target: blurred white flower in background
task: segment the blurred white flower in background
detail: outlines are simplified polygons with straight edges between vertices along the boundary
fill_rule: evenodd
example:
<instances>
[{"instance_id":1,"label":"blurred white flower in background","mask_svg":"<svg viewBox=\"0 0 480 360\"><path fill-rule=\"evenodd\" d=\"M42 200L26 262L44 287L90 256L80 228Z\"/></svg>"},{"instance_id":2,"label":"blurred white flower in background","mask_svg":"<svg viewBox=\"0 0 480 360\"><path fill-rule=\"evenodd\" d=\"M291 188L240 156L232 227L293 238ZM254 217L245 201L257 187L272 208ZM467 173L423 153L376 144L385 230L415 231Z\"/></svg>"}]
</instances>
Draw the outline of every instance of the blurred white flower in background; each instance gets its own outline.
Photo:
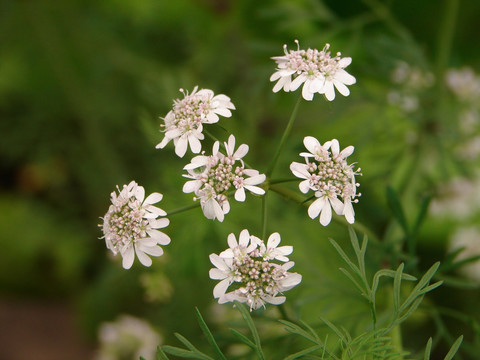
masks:
<instances>
[{"instance_id":1,"label":"blurred white flower in background","mask_svg":"<svg viewBox=\"0 0 480 360\"><path fill-rule=\"evenodd\" d=\"M184 98L174 100L173 109L163 118L165 130L165 134L164 138L155 148L164 148L172 139L175 146L175 152L179 157L183 157L189 146L193 153L199 153L201 150L201 141L205 138L202 132L203 128L203 124L211 124L219 121L219 116L230 117L232 116L231 110L236 109L228 96L221 94L215 96L213 91L209 89L204 89L198 90L197 85L190 95L182 89L179 90L184 94Z\"/></svg>"},{"instance_id":2,"label":"blurred white flower in background","mask_svg":"<svg viewBox=\"0 0 480 360\"><path fill-rule=\"evenodd\" d=\"M305 100L311 101L315 93L324 94L328 101L332 101L335 97L335 89L344 96L348 96L351 92L346 85L354 85L357 79L344 70L353 60L349 57L341 58L339 51L333 58L328 50L330 45L326 44L323 50L311 49L304 50L299 48L299 43L296 39L297 46L297 50L291 50L287 51L287 46L284 45L285 56L271 57L277 64L277 71L270 76L270 81L277 81L273 88L273 92L277 92L282 89L287 92L296 90L303 84L302 91L302 95Z\"/></svg>"},{"instance_id":3,"label":"blurred white flower in background","mask_svg":"<svg viewBox=\"0 0 480 360\"><path fill-rule=\"evenodd\" d=\"M163 195L159 193L152 193L145 199L145 189L133 181L124 186L117 196L116 192L111 193L111 204L107 212L103 218L103 224L98 225L102 227L107 248L111 250L114 255L120 253L123 259L122 264L125 269L129 269L132 265L136 254L140 262L145 266L151 266L152 260L146 255L155 256L162 256L163 250L159 245L167 245L171 242L169 236L158 230L169 225L169 220L164 217L157 219L160 216L166 216L165 211L153 205L162 200Z\"/></svg>"},{"instance_id":4,"label":"blurred white flower in background","mask_svg":"<svg viewBox=\"0 0 480 360\"><path fill-rule=\"evenodd\" d=\"M121 315L113 322L102 323L100 327L98 336L99 342L99 348L95 360L139 360L141 356L148 360L155 358L156 350L161 341L160 335L152 328L150 324L143 320L129 315Z\"/></svg>"},{"instance_id":5,"label":"blurred white flower in background","mask_svg":"<svg viewBox=\"0 0 480 360\"><path fill-rule=\"evenodd\" d=\"M465 227L457 229L457 230L450 239L449 250L451 252L461 248L464 249L456 256L455 260L458 261L464 260L471 257L480 256L480 227L476 226L472 226L470 227ZM480 259L462 266L461 266L459 271L468 278L479 283L480 283Z\"/></svg>"},{"instance_id":6,"label":"blurred white flower in background","mask_svg":"<svg viewBox=\"0 0 480 360\"><path fill-rule=\"evenodd\" d=\"M446 83L449 88L456 96L460 101L470 103L477 103L480 99L480 78L470 67L465 67L461 69L451 69L446 73L445 77Z\"/></svg>"}]
</instances>

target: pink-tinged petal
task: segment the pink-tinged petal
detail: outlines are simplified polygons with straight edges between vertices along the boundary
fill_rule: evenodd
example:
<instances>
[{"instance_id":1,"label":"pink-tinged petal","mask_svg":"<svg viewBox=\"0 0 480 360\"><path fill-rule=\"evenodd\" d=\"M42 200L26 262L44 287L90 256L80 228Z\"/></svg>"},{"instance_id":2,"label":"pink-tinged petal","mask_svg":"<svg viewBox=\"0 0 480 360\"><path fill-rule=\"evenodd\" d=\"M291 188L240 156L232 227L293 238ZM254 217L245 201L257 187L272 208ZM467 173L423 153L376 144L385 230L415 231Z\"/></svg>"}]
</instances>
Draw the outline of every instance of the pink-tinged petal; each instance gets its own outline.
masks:
<instances>
[{"instance_id":1,"label":"pink-tinged petal","mask_svg":"<svg viewBox=\"0 0 480 360\"><path fill-rule=\"evenodd\" d=\"M227 278L229 276L225 272L221 270L216 268L213 268L209 270L209 275L210 279L217 280L222 280Z\"/></svg>"},{"instance_id":2,"label":"pink-tinged petal","mask_svg":"<svg viewBox=\"0 0 480 360\"><path fill-rule=\"evenodd\" d=\"M249 149L248 145L244 144L240 145L236 151L235 150L234 156L236 159L240 159L242 158L248 153Z\"/></svg>"},{"instance_id":3,"label":"pink-tinged petal","mask_svg":"<svg viewBox=\"0 0 480 360\"><path fill-rule=\"evenodd\" d=\"M344 70L339 70L335 75L335 79L345 84L346 85L352 85L356 83L356 78Z\"/></svg>"},{"instance_id":4,"label":"pink-tinged petal","mask_svg":"<svg viewBox=\"0 0 480 360\"><path fill-rule=\"evenodd\" d=\"M191 149L193 153L199 153L201 150L201 143L198 138L193 135L189 135L191 136L188 136L188 141Z\"/></svg>"},{"instance_id":5,"label":"pink-tinged petal","mask_svg":"<svg viewBox=\"0 0 480 360\"><path fill-rule=\"evenodd\" d=\"M222 107L214 109L213 110L214 112L222 116L226 117L230 117L232 116L232 112L229 109Z\"/></svg>"},{"instance_id":6,"label":"pink-tinged petal","mask_svg":"<svg viewBox=\"0 0 480 360\"><path fill-rule=\"evenodd\" d=\"M161 193L158 193L156 192L151 194L145 199L144 204L150 204L148 205L154 204L162 200L163 196Z\"/></svg>"},{"instance_id":7,"label":"pink-tinged petal","mask_svg":"<svg viewBox=\"0 0 480 360\"><path fill-rule=\"evenodd\" d=\"M218 283L214 288L213 292L214 298L219 298L224 295L227 289L231 283L232 282L231 279L227 278Z\"/></svg>"},{"instance_id":8,"label":"pink-tinged petal","mask_svg":"<svg viewBox=\"0 0 480 360\"><path fill-rule=\"evenodd\" d=\"M141 249L137 248L135 250L137 257L142 265L149 267L152 265L152 261Z\"/></svg>"},{"instance_id":9,"label":"pink-tinged petal","mask_svg":"<svg viewBox=\"0 0 480 360\"><path fill-rule=\"evenodd\" d=\"M293 246L281 246L276 249L277 253L278 253L282 255L288 255L292 253L293 251ZM278 259L282 261L288 261L288 258L281 257L284 258L284 260L281 259L280 256L277 256Z\"/></svg>"},{"instance_id":10,"label":"pink-tinged petal","mask_svg":"<svg viewBox=\"0 0 480 360\"><path fill-rule=\"evenodd\" d=\"M219 141L215 141L215 142L212 148L212 155L216 155L219 151L219 147L220 145Z\"/></svg>"},{"instance_id":11,"label":"pink-tinged petal","mask_svg":"<svg viewBox=\"0 0 480 360\"><path fill-rule=\"evenodd\" d=\"M228 201L229 200L225 200L222 204L221 207L223 211L224 215L225 214L229 213L230 209L230 205Z\"/></svg>"},{"instance_id":12,"label":"pink-tinged petal","mask_svg":"<svg viewBox=\"0 0 480 360\"><path fill-rule=\"evenodd\" d=\"M227 153L229 156L233 155L235 146L236 140L234 135L230 135L228 139L228 143L225 143L225 148L226 146Z\"/></svg>"},{"instance_id":13,"label":"pink-tinged petal","mask_svg":"<svg viewBox=\"0 0 480 360\"><path fill-rule=\"evenodd\" d=\"M156 240L158 244L163 245L167 245L169 244L171 240L169 236L160 231L152 229L151 229L147 231L147 234L152 238Z\"/></svg>"},{"instance_id":14,"label":"pink-tinged petal","mask_svg":"<svg viewBox=\"0 0 480 360\"><path fill-rule=\"evenodd\" d=\"M265 194L265 190L259 187L250 185L245 185L244 188L245 188L251 192L258 195L262 195Z\"/></svg>"},{"instance_id":15,"label":"pink-tinged petal","mask_svg":"<svg viewBox=\"0 0 480 360\"><path fill-rule=\"evenodd\" d=\"M244 247L248 247L247 246L250 240L250 235L247 229L243 229L245 230L242 230L239 236L239 245Z\"/></svg>"},{"instance_id":16,"label":"pink-tinged petal","mask_svg":"<svg viewBox=\"0 0 480 360\"><path fill-rule=\"evenodd\" d=\"M136 241L136 246L139 247L140 245L143 246L147 247L151 246L155 246L157 245L157 241L155 239L151 238L144 238Z\"/></svg>"},{"instance_id":17,"label":"pink-tinged petal","mask_svg":"<svg viewBox=\"0 0 480 360\"><path fill-rule=\"evenodd\" d=\"M187 149L188 141L186 138L187 137L180 137L177 142L175 146L175 151L176 155L182 158L185 154Z\"/></svg>"},{"instance_id":18,"label":"pink-tinged petal","mask_svg":"<svg viewBox=\"0 0 480 360\"><path fill-rule=\"evenodd\" d=\"M341 215L343 214L344 204L336 197L332 198L332 196L329 200L336 214Z\"/></svg>"},{"instance_id":19,"label":"pink-tinged petal","mask_svg":"<svg viewBox=\"0 0 480 360\"><path fill-rule=\"evenodd\" d=\"M281 240L280 234L277 232L275 232L270 235L267 242L267 248L276 248L279 244Z\"/></svg>"},{"instance_id":20,"label":"pink-tinged petal","mask_svg":"<svg viewBox=\"0 0 480 360\"><path fill-rule=\"evenodd\" d=\"M310 91L309 83L305 82L305 83L302 88L302 96L305 100L309 101L313 100L314 93Z\"/></svg>"},{"instance_id":21,"label":"pink-tinged petal","mask_svg":"<svg viewBox=\"0 0 480 360\"><path fill-rule=\"evenodd\" d=\"M298 89L300 85L301 85L307 80L307 76L303 74L301 74L295 78L290 84L289 89L290 91L294 91Z\"/></svg>"},{"instance_id":22,"label":"pink-tinged petal","mask_svg":"<svg viewBox=\"0 0 480 360\"><path fill-rule=\"evenodd\" d=\"M223 222L225 213L222 208L218 203L217 201L213 200L212 199L213 204L213 208L215 215L215 217L219 220L217 221Z\"/></svg>"},{"instance_id":23,"label":"pink-tinged petal","mask_svg":"<svg viewBox=\"0 0 480 360\"><path fill-rule=\"evenodd\" d=\"M304 145L309 152L313 154L315 154L317 149L321 146L320 142L315 138L311 136L306 136L303 141Z\"/></svg>"},{"instance_id":24,"label":"pink-tinged petal","mask_svg":"<svg viewBox=\"0 0 480 360\"><path fill-rule=\"evenodd\" d=\"M227 238L227 242L228 244L231 249L236 248L238 245L235 235L232 233L230 233Z\"/></svg>"},{"instance_id":25,"label":"pink-tinged petal","mask_svg":"<svg viewBox=\"0 0 480 360\"><path fill-rule=\"evenodd\" d=\"M323 226L327 226L330 222L332 217L332 209L329 202L326 202L325 205L322 210L320 216L320 222Z\"/></svg>"},{"instance_id":26,"label":"pink-tinged petal","mask_svg":"<svg viewBox=\"0 0 480 360\"><path fill-rule=\"evenodd\" d=\"M169 130L165 132L165 137L169 138L170 139L174 139L179 137L182 136L182 131L180 129L176 128Z\"/></svg>"},{"instance_id":27,"label":"pink-tinged petal","mask_svg":"<svg viewBox=\"0 0 480 360\"><path fill-rule=\"evenodd\" d=\"M133 264L134 260L135 253L134 252L133 246L128 246L122 255L122 265L124 269L130 269Z\"/></svg>"},{"instance_id":28,"label":"pink-tinged petal","mask_svg":"<svg viewBox=\"0 0 480 360\"><path fill-rule=\"evenodd\" d=\"M326 202L326 199L322 197L321 197L317 199L309 206L308 210L308 214L311 219L313 219L317 217L320 213L324 207Z\"/></svg>"},{"instance_id":29,"label":"pink-tinged petal","mask_svg":"<svg viewBox=\"0 0 480 360\"><path fill-rule=\"evenodd\" d=\"M281 266L283 270L287 271L292 268L295 264L293 261L290 261L286 263Z\"/></svg>"},{"instance_id":30,"label":"pink-tinged petal","mask_svg":"<svg viewBox=\"0 0 480 360\"><path fill-rule=\"evenodd\" d=\"M341 94L344 96L348 96L350 93L350 91L347 86L342 83L342 82L335 80L333 82L335 86L335 87L339 92Z\"/></svg>"},{"instance_id":31,"label":"pink-tinged petal","mask_svg":"<svg viewBox=\"0 0 480 360\"><path fill-rule=\"evenodd\" d=\"M340 156L345 159L346 158L351 155L354 151L354 146L348 146L340 152Z\"/></svg>"},{"instance_id":32,"label":"pink-tinged petal","mask_svg":"<svg viewBox=\"0 0 480 360\"><path fill-rule=\"evenodd\" d=\"M242 186L241 188L237 189L234 196L235 200L240 202L244 202L246 198L245 190Z\"/></svg>"},{"instance_id":33,"label":"pink-tinged petal","mask_svg":"<svg viewBox=\"0 0 480 360\"><path fill-rule=\"evenodd\" d=\"M301 192L305 194L311 189L310 186L310 182L309 180L305 180L299 183L299 188Z\"/></svg>"},{"instance_id":34,"label":"pink-tinged petal","mask_svg":"<svg viewBox=\"0 0 480 360\"><path fill-rule=\"evenodd\" d=\"M150 221L150 224L153 229L165 228L166 227L169 225L170 221L168 218L161 218L159 219Z\"/></svg>"},{"instance_id":35,"label":"pink-tinged petal","mask_svg":"<svg viewBox=\"0 0 480 360\"><path fill-rule=\"evenodd\" d=\"M344 213L346 220L351 224L353 224L355 220L354 217L355 214L354 211L351 201L345 200Z\"/></svg>"},{"instance_id":36,"label":"pink-tinged petal","mask_svg":"<svg viewBox=\"0 0 480 360\"><path fill-rule=\"evenodd\" d=\"M313 157L316 156L310 153L304 152L302 152L298 155L305 158Z\"/></svg>"},{"instance_id":37,"label":"pink-tinged petal","mask_svg":"<svg viewBox=\"0 0 480 360\"><path fill-rule=\"evenodd\" d=\"M251 177L258 175L259 175L259 171L254 169L244 169L243 171L243 175L244 174L248 176Z\"/></svg>"}]
</instances>

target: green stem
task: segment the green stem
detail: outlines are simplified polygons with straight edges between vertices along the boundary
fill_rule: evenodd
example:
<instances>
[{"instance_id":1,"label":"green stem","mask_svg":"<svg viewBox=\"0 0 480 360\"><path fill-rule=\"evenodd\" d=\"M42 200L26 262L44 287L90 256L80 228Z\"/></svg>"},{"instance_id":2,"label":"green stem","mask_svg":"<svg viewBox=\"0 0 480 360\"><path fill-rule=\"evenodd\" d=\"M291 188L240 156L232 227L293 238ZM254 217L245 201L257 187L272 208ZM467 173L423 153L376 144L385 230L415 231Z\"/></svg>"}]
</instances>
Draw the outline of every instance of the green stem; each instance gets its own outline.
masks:
<instances>
[{"instance_id":1,"label":"green stem","mask_svg":"<svg viewBox=\"0 0 480 360\"><path fill-rule=\"evenodd\" d=\"M268 188L267 190L263 196L262 199L262 237L261 239L265 241L266 239L267 218L267 202Z\"/></svg>"},{"instance_id":2,"label":"green stem","mask_svg":"<svg viewBox=\"0 0 480 360\"><path fill-rule=\"evenodd\" d=\"M300 102L301 102L302 96L300 95L295 105L289 120L283 134L275 154L274 155L273 159L266 173L267 178L270 177L274 170L281 152L283 149L285 142L288 137L296 117Z\"/></svg>"},{"instance_id":3,"label":"green stem","mask_svg":"<svg viewBox=\"0 0 480 360\"><path fill-rule=\"evenodd\" d=\"M443 19L440 29L437 41L436 76L437 74L438 84L443 84L443 78L445 69L447 66L450 55L455 27L455 25L459 4L459 0L444 0L445 3Z\"/></svg>"},{"instance_id":4,"label":"green stem","mask_svg":"<svg viewBox=\"0 0 480 360\"><path fill-rule=\"evenodd\" d=\"M196 208L200 206L200 203L196 203L183 207L175 209L169 212L168 211L166 216L169 216L180 213Z\"/></svg>"}]
</instances>

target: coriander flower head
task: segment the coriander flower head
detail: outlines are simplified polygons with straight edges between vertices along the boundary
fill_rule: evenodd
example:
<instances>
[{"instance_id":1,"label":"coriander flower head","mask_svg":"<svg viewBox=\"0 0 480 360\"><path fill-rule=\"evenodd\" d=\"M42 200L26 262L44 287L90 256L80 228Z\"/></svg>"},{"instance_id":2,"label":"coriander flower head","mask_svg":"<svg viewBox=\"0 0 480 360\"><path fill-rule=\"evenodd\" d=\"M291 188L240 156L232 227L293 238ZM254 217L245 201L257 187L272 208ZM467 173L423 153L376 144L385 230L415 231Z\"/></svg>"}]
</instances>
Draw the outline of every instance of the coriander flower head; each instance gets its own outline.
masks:
<instances>
[{"instance_id":1,"label":"coriander flower head","mask_svg":"<svg viewBox=\"0 0 480 360\"><path fill-rule=\"evenodd\" d=\"M271 57L277 64L277 71L270 76L270 81L277 81L272 92L277 92L283 88L286 92L297 90L299 86L303 84L302 95L305 100L311 101L315 93L324 94L327 100L332 101L335 97L335 87L342 96L347 96L351 93L346 85L354 85L357 79L344 70L353 60L349 57L342 58L340 51L332 58L329 49L330 45L326 44L323 50L311 49L304 50L299 48L299 43L296 39L297 46L297 50L291 50L287 51L287 45L284 45L285 56Z\"/></svg>"},{"instance_id":2,"label":"coriander flower head","mask_svg":"<svg viewBox=\"0 0 480 360\"><path fill-rule=\"evenodd\" d=\"M158 230L169 225L169 221L166 217L156 218L167 215L165 211L153 205L161 200L163 195L159 193L152 193L145 199L145 189L132 180L128 185L124 185L122 190L118 189L119 193L111 192L111 204L103 219L102 227L107 248L111 250L114 255L120 253L123 259L122 264L125 269L129 269L132 265L136 254L140 262L145 266L151 266L152 260L146 255L155 256L161 256L164 250L158 245L166 245L170 243L170 237Z\"/></svg>"},{"instance_id":3,"label":"coriander flower head","mask_svg":"<svg viewBox=\"0 0 480 360\"><path fill-rule=\"evenodd\" d=\"M228 96L222 94L218 95L214 95L213 90L205 89L198 90L197 85L190 94L182 89L179 90L184 94L184 98L174 100L173 109L163 118L164 122L163 126L165 134L164 139L155 148L164 148L172 139L175 146L175 153L180 157L184 156L189 145L192 153L199 153L201 150L201 144L200 140L204 140L203 129L203 124L211 124L219 121L219 115L226 117L231 117L231 112L235 107Z\"/></svg>"},{"instance_id":4,"label":"coriander flower head","mask_svg":"<svg viewBox=\"0 0 480 360\"><path fill-rule=\"evenodd\" d=\"M299 184L299 188L302 193L306 193L311 189L314 193L316 200L308 207L308 215L313 219L320 215L319 222L325 226L330 223L332 215L332 208L339 215L344 215L346 219L349 223L354 223L354 212L352 203L359 201L355 199L361 195L356 193L356 188L360 185L355 180L355 175L360 175L360 168L353 170L353 165L347 164L346 158L352 154L354 150L354 146L349 146L341 151L338 140L334 139L321 145L317 139L310 136L304 137L304 144L309 152L303 152L299 155L305 158L305 163L291 162L290 169L294 175L304 180Z\"/></svg>"},{"instance_id":5,"label":"coriander flower head","mask_svg":"<svg viewBox=\"0 0 480 360\"><path fill-rule=\"evenodd\" d=\"M228 249L219 254L211 254L210 259L215 268L210 269L209 275L211 279L220 280L213 290L214 297L219 299L220 304L237 301L247 304L251 310L260 308L267 303L278 305L284 303L286 298L280 294L299 284L303 277L297 273L292 273L288 271L295 264L286 257L293 252L293 246L284 246L278 247L281 239L278 233L271 234L266 245L261 239L249 234L248 230L244 229L240 233L238 243L233 233L228 235ZM233 286L231 291L227 293L229 286Z\"/></svg>"},{"instance_id":6,"label":"coriander flower head","mask_svg":"<svg viewBox=\"0 0 480 360\"><path fill-rule=\"evenodd\" d=\"M245 189L257 195L263 195L266 191L258 186L265 181L266 176L253 169L246 169L242 159L247 153L249 149L246 144L242 144L235 151L235 137L231 134L227 142L224 143L226 155L219 151L220 142L216 141L213 146L212 155L208 156L204 155L200 155L193 158L189 164L183 168L189 173L182 175L190 180L183 185L183 192L196 194L194 200L199 200L203 211L205 215L208 219L216 219L223 221L224 215L228 213L230 209L228 198L231 192L234 192L234 199L242 203L246 198Z\"/></svg>"}]
</instances>

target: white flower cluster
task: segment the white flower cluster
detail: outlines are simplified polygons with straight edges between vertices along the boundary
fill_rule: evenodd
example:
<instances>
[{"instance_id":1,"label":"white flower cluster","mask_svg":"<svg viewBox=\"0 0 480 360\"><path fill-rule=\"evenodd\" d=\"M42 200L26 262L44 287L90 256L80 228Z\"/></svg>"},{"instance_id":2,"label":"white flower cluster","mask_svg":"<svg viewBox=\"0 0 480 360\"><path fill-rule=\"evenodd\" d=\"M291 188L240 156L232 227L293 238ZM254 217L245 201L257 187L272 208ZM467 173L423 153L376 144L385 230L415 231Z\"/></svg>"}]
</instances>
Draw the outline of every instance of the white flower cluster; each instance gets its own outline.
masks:
<instances>
[{"instance_id":1,"label":"white flower cluster","mask_svg":"<svg viewBox=\"0 0 480 360\"><path fill-rule=\"evenodd\" d=\"M150 324L143 320L129 315L122 315L113 322L102 323L99 330L99 350L94 360L138 359L141 357L148 359L154 358L156 353L157 347L161 341L159 334L154 330Z\"/></svg>"},{"instance_id":2,"label":"white flower cluster","mask_svg":"<svg viewBox=\"0 0 480 360\"><path fill-rule=\"evenodd\" d=\"M199 153L201 150L201 144L200 140L204 140L203 129L203 124L211 124L219 121L219 115L226 117L231 117L231 112L235 107L228 96L221 94L215 96L213 91L208 89L204 89L198 90L197 85L193 90L191 94L185 93L182 88L180 91L184 93L184 99L175 99L172 110L164 117L165 137L155 148L164 148L173 139L176 154L180 157L184 156L189 145L192 153Z\"/></svg>"},{"instance_id":3,"label":"white flower cluster","mask_svg":"<svg viewBox=\"0 0 480 360\"><path fill-rule=\"evenodd\" d=\"M170 243L170 238L158 229L163 228L169 225L169 220L165 218L156 219L160 216L166 216L165 211L153 205L161 200L163 195L159 193L152 193L145 199L145 189L132 180L128 185L124 185L118 196L115 191L111 193L111 204L103 219L102 226L107 248L111 250L114 255L120 253L123 259L122 265L125 269L129 269L132 265L134 261L135 253L141 263L145 266L151 266L152 260L146 255L157 256L162 256L163 250L159 245L166 245Z\"/></svg>"},{"instance_id":4,"label":"white flower cluster","mask_svg":"<svg viewBox=\"0 0 480 360\"><path fill-rule=\"evenodd\" d=\"M303 84L302 95L305 100L311 101L315 93L324 94L328 101L332 101L335 97L335 87L343 96L347 96L351 93L346 85L354 85L357 79L344 70L351 63L352 59L348 57L341 58L341 53L337 52L336 56L332 57L329 50L330 45L326 44L323 50L311 49L304 50L299 48L299 42L297 41L297 50L286 51L288 46L284 45L285 56L273 57L277 64L277 71L270 77L270 81L277 81L272 92L277 92L283 88L286 92L297 90L299 86Z\"/></svg>"},{"instance_id":5,"label":"white flower cluster","mask_svg":"<svg viewBox=\"0 0 480 360\"><path fill-rule=\"evenodd\" d=\"M307 136L303 141L306 148L309 152L303 152L299 154L305 158L305 163L291 162L290 169L294 175L304 180L299 184L299 188L302 193L306 193L310 190L314 191L316 199L308 208L308 215L313 219L320 215L319 222L325 226L330 223L332 215L332 207L338 215L344 215L349 223L354 223L354 213L352 202L358 202L356 188L360 185L355 182L355 175L360 175L360 169L353 171L353 165L348 165L345 159L352 154L354 150L354 146L349 146L340 152L339 142L335 139L328 141L322 145L315 137Z\"/></svg>"},{"instance_id":6,"label":"white flower cluster","mask_svg":"<svg viewBox=\"0 0 480 360\"><path fill-rule=\"evenodd\" d=\"M228 142L224 143L227 155L225 155L219 151L220 144L217 140L213 146L212 155L208 156L204 155L200 155L193 158L190 163L183 168L189 173L182 176L193 180L188 181L184 184L183 191L186 193L194 192L196 196L200 201L203 212L208 219L217 219L220 221L224 221L224 215L228 213L230 209L230 205L228 200L229 192L235 190L234 198L238 201L242 202L246 199L245 190L246 189L253 193L260 195L264 194L265 190L257 186L265 181L266 176L253 169L245 169L245 165L242 159L247 153L249 149L247 145L242 143L235 152L235 137L230 135Z\"/></svg>"},{"instance_id":7,"label":"white flower cluster","mask_svg":"<svg viewBox=\"0 0 480 360\"><path fill-rule=\"evenodd\" d=\"M300 283L303 277L299 274L287 272L295 265L286 257L294 251L292 246L278 246L281 240L278 233L271 234L266 244L260 239L250 234L245 228L240 234L238 243L233 233L229 234L228 239L229 248L218 255L212 253L209 258L215 267L209 271L210 279L221 280L215 287L213 293L214 297L219 299L220 304L228 302L238 301L247 304L251 310L259 308L267 303L278 305L284 303L286 298L278 295L292 288ZM235 283L235 289L227 293L227 289ZM284 263L279 265L274 260Z\"/></svg>"}]
</instances>

